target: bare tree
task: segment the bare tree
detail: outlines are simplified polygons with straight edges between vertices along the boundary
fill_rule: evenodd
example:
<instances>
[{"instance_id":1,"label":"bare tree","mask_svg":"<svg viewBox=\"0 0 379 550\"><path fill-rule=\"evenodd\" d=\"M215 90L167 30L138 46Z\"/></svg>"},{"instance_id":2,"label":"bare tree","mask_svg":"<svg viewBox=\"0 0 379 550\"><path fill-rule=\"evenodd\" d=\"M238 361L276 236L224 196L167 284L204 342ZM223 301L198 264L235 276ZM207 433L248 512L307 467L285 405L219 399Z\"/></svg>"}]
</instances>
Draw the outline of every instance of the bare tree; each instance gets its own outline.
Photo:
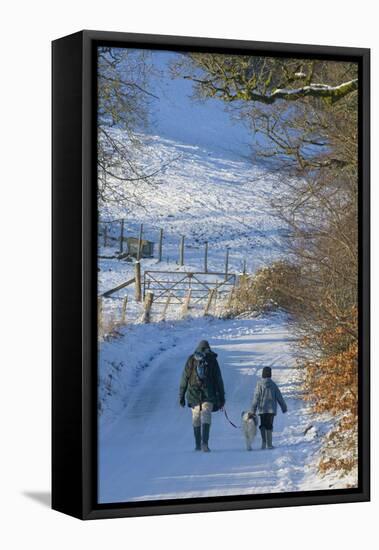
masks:
<instances>
[{"instance_id":1,"label":"bare tree","mask_svg":"<svg viewBox=\"0 0 379 550\"><path fill-rule=\"evenodd\" d=\"M198 85L198 89L203 96L216 97L226 102L251 101L271 105L281 100L292 102L309 97L326 99L331 103L335 103L358 89L358 79L356 75L329 80L330 76L325 69L327 63L315 60L305 60L256 56L224 55L196 53L187 55L172 67L175 73L181 72L183 78L191 80Z\"/></svg>"},{"instance_id":2,"label":"bare tree","mask_svg":"<svg viewBox=\"0 0 379 550\"><path fill-rule=\"evenodd\" d=\"M158 99L149 89L151 77L154 71L150 52L146 50L104 47L98 49L98 197L100 206L104 204L115 203L128 209L138 206L143 206L143 196L147 185L154 185L156 175L161 173L172 160L165 163L151 163L142 136L148 126L151 102Z\"/></svg>"}]
</instances>

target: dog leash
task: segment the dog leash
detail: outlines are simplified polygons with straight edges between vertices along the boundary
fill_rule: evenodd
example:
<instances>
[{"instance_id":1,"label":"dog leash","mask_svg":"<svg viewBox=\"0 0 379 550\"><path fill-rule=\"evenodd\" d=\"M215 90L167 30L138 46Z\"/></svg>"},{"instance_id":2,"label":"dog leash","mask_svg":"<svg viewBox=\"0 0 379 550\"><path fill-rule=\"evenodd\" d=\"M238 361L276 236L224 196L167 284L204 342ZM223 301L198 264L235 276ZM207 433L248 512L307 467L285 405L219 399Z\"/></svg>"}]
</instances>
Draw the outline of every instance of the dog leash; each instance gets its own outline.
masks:
<instances>
[{"instance_id":1,"label":"dog leash","mask_svg":"<svg viewBox=\"0 0 379 550\"><path fill-rule=\"evenodd\" d=\"M225 417L227 420L234 428L239 429L242 427L240 426L238 426L231 421L228 416L225 408L223 409Z\"/></svg>"}]
</instances>

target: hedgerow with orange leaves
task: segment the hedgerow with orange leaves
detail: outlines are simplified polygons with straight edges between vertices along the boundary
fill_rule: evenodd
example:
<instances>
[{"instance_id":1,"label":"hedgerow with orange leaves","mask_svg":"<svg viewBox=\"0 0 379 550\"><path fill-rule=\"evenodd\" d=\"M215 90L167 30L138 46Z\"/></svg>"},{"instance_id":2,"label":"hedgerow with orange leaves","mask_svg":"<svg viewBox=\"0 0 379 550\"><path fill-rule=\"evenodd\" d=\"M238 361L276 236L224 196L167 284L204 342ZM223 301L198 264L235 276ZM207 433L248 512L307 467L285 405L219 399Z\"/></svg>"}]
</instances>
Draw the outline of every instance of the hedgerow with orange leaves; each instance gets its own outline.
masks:
<instances>
[{"instance_id":1,"label":"hedgerow with orange leaves","mask_svg":"<svg viewBox=\"0 0 379 550\"><path fill-rule=\"evenodd\" d=\"M305 362L305 379L304 383L305 399L311 402L315 413L328 413L334 416L336 420L335 428L327 435L319 465L320 471L325 472L332 470L339 470L343 473L349 472L357 466L358 387L358 344L356 335L357 329L357 310L352 308L350 320L343 326L338 326L332 330L322 331L319 336L322 353L320 359ZM303 344L307 345L306 338Z\"/></svg>"}]
</instances>

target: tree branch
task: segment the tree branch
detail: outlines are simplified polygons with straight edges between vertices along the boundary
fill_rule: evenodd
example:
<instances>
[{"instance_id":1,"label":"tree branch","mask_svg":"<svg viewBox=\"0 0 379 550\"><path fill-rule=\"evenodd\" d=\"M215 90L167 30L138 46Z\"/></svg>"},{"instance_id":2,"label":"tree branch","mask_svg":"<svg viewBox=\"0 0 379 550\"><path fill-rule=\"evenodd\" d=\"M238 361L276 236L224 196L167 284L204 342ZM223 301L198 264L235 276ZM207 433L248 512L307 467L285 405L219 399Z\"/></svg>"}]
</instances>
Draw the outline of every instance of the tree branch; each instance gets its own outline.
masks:
<instances>
[{"instance_id":1,"label":"tree branch","mask_svg":"<svg viewBox=\"0 0 379 550\"><path fill-rule=\"evenodd\" d=\"M197 79L190 76L184 76L184 78L192 80L208 88L215 95L220 97L225 101L231 102L240 100L260 102L266 104L272 104L278 100L283 99L289 101L296 101L302 98L309 97L315 97L329 99L333 104L347 95L358 89L358 79L354 79L336 86L332 86L325 84L310 84L299 88L293 89L279 88L268 94L263 94L247 88L236 90L233 94L228 87L221 87L216 85L214 81Z\"/></svg>"}]
</instances>

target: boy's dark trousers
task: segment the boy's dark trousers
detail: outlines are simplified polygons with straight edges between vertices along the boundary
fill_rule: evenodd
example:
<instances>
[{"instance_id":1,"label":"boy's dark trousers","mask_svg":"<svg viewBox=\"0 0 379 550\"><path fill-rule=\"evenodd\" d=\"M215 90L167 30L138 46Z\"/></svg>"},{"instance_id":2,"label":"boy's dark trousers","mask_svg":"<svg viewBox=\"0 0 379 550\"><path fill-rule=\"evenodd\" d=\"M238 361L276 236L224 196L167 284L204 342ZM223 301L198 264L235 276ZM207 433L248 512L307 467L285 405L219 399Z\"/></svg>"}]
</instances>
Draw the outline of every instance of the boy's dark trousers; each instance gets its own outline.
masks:
<instances>
[{"instance_id":1,"label":"boy's dark trousers","mask_svg":"<svg viewBox=\"0 0 379 550\"><path fill-rule=\"evenodd\" d=\"M260 417L260 428L262 440L262 449L268 448L273 448L272 443L272 434L274 417L275 415L271 413L264 413L259 415Z\"/></svg>"}]
</instances>

